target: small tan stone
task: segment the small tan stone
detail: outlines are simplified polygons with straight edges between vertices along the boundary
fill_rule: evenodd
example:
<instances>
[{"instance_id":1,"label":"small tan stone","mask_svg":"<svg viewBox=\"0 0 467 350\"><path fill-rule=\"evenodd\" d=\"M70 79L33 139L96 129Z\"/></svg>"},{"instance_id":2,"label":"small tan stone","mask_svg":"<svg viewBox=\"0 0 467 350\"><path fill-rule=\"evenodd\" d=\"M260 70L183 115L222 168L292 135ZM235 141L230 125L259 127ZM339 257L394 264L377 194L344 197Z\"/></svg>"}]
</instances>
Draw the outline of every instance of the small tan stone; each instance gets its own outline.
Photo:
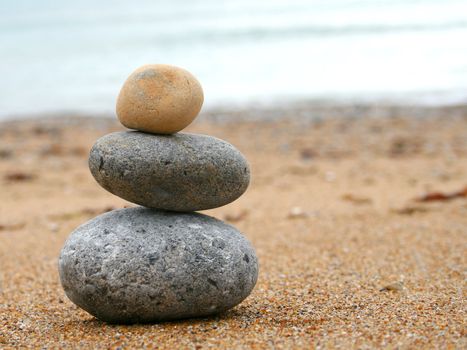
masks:
<instances>
[{"instance_id":1,"label":"small tan stone","mask_svg":"<svg viewBox=\"0 0 467 350\"><path fill-rule=\"evenodd\" d=\"M190 124L198 114L202 106L204 99L202 88L197 79L189 72L181 68L173 66L160 64L142 66L132 73L125 82L118 97L116 110L119 120L125 127L150 133L163 134L170 134L180 131Z\"/></svg>"}]
</instances>

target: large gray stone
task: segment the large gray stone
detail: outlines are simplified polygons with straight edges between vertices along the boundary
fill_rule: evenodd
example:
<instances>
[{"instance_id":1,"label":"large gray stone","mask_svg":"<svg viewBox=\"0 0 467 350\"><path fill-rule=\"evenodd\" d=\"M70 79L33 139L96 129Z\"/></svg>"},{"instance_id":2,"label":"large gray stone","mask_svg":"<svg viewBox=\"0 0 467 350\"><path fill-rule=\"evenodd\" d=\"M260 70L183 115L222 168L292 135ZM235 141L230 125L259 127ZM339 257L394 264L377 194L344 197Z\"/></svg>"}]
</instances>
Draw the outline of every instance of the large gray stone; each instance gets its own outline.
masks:
<instances>
[{"instance_id":1,"label":"large gray stone","mask_svg":"<svg viewBox=\"0 0 467 350\"><path fill-rule=\"evenodd\" d=\"M138 207L113 211L99 216L80 226L71 234L62 250L59 261L59 270L61 282L67 295L74 303L101 320L114 323L127 323L148 322L211 315L232 308L248 296L255 285L258 273L258 264L254 249L242 234L233 227L211 217L196 213L178 213Z\"/></svg>"},{"instance_id":2,"label":"large gray stone","mask_svg":"<svg viewBox=\"0 0 467 350\"><path fill-rule=\"evenodd\" d=\"M92 148L89 160L89 166L92 174L100 185L115 195L134 203L153 208L177 211L193 211L209 209L225 205L240 197L248 187L250 175L248 163L241 153L229 143L210 136L178 133L173 135L156 135L133 131L111 133L99 139Z\"/></svg>"}]
</instances>

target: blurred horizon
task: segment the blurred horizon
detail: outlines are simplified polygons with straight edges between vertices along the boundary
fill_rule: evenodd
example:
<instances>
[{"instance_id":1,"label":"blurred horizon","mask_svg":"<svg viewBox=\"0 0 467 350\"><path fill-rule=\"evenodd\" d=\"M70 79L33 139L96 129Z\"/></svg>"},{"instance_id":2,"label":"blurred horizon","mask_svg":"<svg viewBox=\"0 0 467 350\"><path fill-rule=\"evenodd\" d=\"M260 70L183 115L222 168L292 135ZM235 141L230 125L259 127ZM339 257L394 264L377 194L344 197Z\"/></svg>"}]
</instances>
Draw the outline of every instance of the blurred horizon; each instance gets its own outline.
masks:
<instances>
[{"instance_id":1,"label":"blurred horizon","mask_svg":"<svg viewBox=\"0 0 467 350\"><path fill-rule=\"evenodd\" d=\"M86 0L75 2L69 0L53 1L16 0L0 2L0 39L1 73L0 119L14 115L53 113L64 111L88 113L113 113L118 92L126 77L141 64L163 63L181 66L192 72L200 81L204 89L206 107L289 103L295 100L316 100L362 102L389 101L393 103L407 103L435 105L467 103L467 0L359 0L277 0L267 1L257 0L221 1L209 0L164 2L147 0L134 2L105 0L97 2Z\"/></svg>"}]
</instances>

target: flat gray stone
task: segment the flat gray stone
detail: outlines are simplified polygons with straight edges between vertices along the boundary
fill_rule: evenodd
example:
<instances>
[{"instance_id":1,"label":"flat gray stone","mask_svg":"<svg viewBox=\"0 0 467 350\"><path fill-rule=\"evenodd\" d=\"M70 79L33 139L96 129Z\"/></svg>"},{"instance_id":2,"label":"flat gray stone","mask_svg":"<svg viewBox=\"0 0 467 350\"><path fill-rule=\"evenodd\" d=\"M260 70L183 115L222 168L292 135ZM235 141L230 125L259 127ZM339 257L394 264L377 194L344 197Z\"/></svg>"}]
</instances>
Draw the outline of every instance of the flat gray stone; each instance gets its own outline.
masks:
<instances>
[{"instance_id":1,"label":"flat gray stone","mask_svg":"<svg viewBox=\"0 0 467 350\"><path fill-rule=\"evenodd\" d=\"M151 208L178 211L193 211L209 209L226 205L241 196L248 187L250 176L248 163L241 153L229 143L210 136L179 133L171 135L156 135L133 131L112 133L97 140L90 153L89 165L92 175L101 186L110 192L128 201Z\"/></svg>"},{"instance_id":2,"label":"flat gray stone","mask_svg":"<svg viewBox=\"0 0 467 350\"><path fill-rule=\"evenodd\" d=\"M196 213L178 213L138 207L113 211L99 216L78 227L67 240L59 258L59 270L61 282L67 296L77 305L101 320L113 323L141 323L211 315L232 308L248 296L255 285L258 273L258 264L254 249L243 235L233 227L209 216Z\"/></svg>"}]
</instances>

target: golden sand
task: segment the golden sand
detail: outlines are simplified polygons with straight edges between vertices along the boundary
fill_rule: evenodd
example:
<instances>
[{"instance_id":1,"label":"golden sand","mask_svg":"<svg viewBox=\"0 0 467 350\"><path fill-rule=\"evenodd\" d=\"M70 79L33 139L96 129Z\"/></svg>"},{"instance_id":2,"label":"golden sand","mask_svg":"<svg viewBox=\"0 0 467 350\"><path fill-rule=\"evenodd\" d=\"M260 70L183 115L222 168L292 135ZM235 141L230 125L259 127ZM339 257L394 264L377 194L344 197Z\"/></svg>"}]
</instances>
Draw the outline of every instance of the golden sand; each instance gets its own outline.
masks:
<instances>
[{"instance_id":1,"label":"golden sand","mask_svg":"<svg viewBox=\"0 0 467 350\"><path fill-rule=\"evenodd\" d=\"M260 263L260 276L253 294L233 310L216 317L148 325L119 326L104 324L73 305L65 296L58 279L57 258L64 241L74 228L102 212L131 204L106 192L93 179L87 168L87 152L97 138L120 127L115 122L103 119L69 118L4 123L0 125L0 348L119 348L123 349L146 348L176 349L235 348L444 348L461 349L466 347L466 316L467 198L458 196L450 200L414 201L428 192L453 193L467 187L467 111L423 118L403 116L347 118L278 120L269 122L229 122L228 118L221 123L207 117L195 123L188 131L208 134L227 140L241 150L252 164L252 183L246 194L232 204L205 213L233 222L247 236L256 248Z\"/></svg>"}]
</instances>

